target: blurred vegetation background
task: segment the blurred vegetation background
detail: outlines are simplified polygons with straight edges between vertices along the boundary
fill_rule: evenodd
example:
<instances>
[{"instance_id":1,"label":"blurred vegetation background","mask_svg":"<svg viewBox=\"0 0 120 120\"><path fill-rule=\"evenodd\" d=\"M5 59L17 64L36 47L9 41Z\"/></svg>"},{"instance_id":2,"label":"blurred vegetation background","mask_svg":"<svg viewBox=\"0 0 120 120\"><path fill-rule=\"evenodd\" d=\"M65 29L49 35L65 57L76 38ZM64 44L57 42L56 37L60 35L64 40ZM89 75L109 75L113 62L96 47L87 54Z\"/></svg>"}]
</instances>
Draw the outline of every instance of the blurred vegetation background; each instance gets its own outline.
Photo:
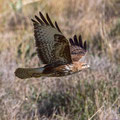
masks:
<instances>
[{"instance_id":1,"label":"blurred vegetation background","mask_svg":"<svg viewBox=\"0 0 120 120\"><path fill-rule=\"evenodd\" d=\"M120 0L51 0L0 0L0 120L69 120L120 120ZM75 34L81 34L84 40L86 40L88 44L88 53L86 57L86 61L90 64L91 68L71 76L64 77L60 78L44 78L44 77L35 79L35 78L24 80L19 79L14 76L14 72L17 67L37 67L41 65L41 64L36 54L34 40L33 26L31 20L40 10L43 14L48 13L52 20L52 21L56 20L64 34L67 38L71 37Z\"/></svg>"}]
</instances>

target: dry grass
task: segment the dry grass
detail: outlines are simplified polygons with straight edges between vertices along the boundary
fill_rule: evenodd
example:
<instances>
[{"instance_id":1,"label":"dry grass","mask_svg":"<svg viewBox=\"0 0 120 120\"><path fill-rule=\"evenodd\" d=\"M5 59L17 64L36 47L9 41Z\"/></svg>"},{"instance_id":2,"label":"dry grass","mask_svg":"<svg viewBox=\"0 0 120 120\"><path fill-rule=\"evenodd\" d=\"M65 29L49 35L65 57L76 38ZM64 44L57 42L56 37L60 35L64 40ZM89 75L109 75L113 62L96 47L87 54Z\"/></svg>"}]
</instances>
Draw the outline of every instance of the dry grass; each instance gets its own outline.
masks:
<instances>
[{"instance_id":1,"label":"dry grass","mask_svg":"<svg viewBox=\"0 0 120 120\"><path fill-rule=\"evenodd\" d=\"M23 1L23 6L15 1L16 4L11 7L8 5L13 1L11 0L10 2L1 0L0 3L4 4L5 6L0 7L0 52L0 116L0 120L68 120L120 120L120 41L119 43L120 35L120 21L119 10L120 0L64 0L59 1L55 0L47 1L42 1L42 0L38 3L33 1L29 4L25 4L29 1ZM59 25L64 33L67 37L71 37L75 34L82 34L83 38L88 41L89 47L88 54L86 58L86 62L87 60L92 67L88 70L84 71L74 75L60 78L45 78L21 80L14 76L14 72L17 67L36 67L40 65L39 59L37 57L35 51L34 39L33 32L32 23L30 22L30 18L37 14L39 10L44 13L49 12L50 16L54 18L53 20L57 20ZM18 8L13 8L17 4L21 6Z\"/></svg>"}]
</instances>

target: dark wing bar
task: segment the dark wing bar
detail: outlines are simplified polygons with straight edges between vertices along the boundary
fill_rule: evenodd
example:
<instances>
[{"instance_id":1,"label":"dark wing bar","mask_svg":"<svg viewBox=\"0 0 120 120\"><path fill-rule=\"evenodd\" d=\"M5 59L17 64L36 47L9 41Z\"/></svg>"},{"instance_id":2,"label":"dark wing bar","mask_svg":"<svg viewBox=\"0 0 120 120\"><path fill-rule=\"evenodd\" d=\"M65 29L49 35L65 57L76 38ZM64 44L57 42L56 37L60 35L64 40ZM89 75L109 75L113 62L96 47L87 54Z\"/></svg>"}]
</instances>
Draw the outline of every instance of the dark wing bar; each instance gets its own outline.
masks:
<instances>
[{"instance_id":1,"label":"dark wing bar","mask_svg":"<svg viewBox=\"0 0 120 120\"><path fill-rule=\"evenodd\" d=\"M79 46L83 48L83 44L81 35L79 35Z\"/></svg>"},{"instance_id":2,"label":"dark wing bar","mask_svg":"<svg viewBox=\"0 0 120 120\"><path fill-rule=\"evenodd\" d=\"M75 34L73 38L74 38L75 45L79 46L78 40L76 35Z\"/></svg>"},{"instance_id":3,"label":"dark wing bar","mask_svg":"<svg viewBox=\"0 0 120 120\"><path fill-rule=\"evenodd\" d=\"M55 20L55 25L58 31L62 33L56 21Z\"/></svg>"},{"instance_id":4,"label":"dark wing bar","mask_svg":"<svg viewBox=\"0 0 120 120\"><path fill-rule=\"evenodd\" d=\"M74 46L75 44L72 39L71 37L69 40L70 44Z\"/></svg>"},{"instance_id":5,"label":"dark wing bar","mask_svg":"<svg viewBox=\"0 0 120 120\"><path fill-rule=\"evenodd\" d=\"M50 25L49 24L41 12L39 12L39 14L41 18L44 22L46 25Z\"/></svg>"},{"instance_id":6,"label":"dark wing bar","mask_svg":"<svg viewBox=\"0 0 120 120\"><path fill-rule=\"evenodd\" d=\"M55 22L55 27L51 20L47 12L46 15L46 19L44 16L40 11L39 13L40 17L39 17L35 15L35 19L37 20L31 19L33 23L38 23L38 21L41 25L45 25L50 26L57 29L60 33L62 33L56 21Z\"/></svg>"},{"instance_id":7,"label":"dark wing bar","mask_svg":"<svg viewBox=\"0 0 120 120\"><path fill-rule=\"evenodd\" d=\"M51 26L55 28L47 12L46 15L48 21Z\"/></svg>"},{"instance_id":8,"label":"dark wing bar","mask_svg":"<svg viewBox=\"0 0 120 120\"><path fill-rule=\"evenodd\" d=\"M86 52L87 49L87 45L86 40L84 43L84 48Z\"/></svg>"},{"instance_id":9,"label":"dark wing bar","mask_svg":"<svg viewBox=\"0 0 120 120\"><path fill-rule=\"evenodd\" d=\"M36 20L42 25L44 24L41 19L37 16L35 15Z\"/></svg>"},{"instance_id":10,"label":"dark wing bar","mask_svg":"<svg viewBox=\"0 0 120 120\"><path fill-rule=\"evenodd\" d=\"M72 40L72 38L69 39L70 44L73 46L78 46L85 50L86 51L87 50L87 46L86 41L83 43L81 35L79 35L79 41L76 35L74 35Z\"/></svg>"}]
</instances>

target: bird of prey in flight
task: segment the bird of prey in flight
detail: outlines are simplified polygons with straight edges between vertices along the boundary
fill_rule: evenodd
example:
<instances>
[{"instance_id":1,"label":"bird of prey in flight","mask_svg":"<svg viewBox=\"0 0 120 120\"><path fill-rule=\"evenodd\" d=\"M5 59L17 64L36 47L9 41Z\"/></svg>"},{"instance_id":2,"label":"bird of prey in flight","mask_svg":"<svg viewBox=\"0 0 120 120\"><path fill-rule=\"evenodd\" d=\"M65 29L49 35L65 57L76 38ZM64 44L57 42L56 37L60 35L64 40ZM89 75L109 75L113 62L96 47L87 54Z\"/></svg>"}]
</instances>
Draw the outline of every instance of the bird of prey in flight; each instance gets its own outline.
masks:
<instances>
[{"instance_id":1,"label":"bird of prey in flight","mask_svg":"<svg viewBox=\"0 0 120 120\"><path fill-rule=\"evenodd\" d=\"M33 23L34 27L34 33L36 46L36 50L39 58L42 62L44 65L44 67L32 68L17 68L15 72L15 75L20 78L23 79L34 77L39 77L43 76L50 77L58 77L70 75L78 72L89 67L89 65L88 64L84 62L80 62L80 60L86 53L86 41L84 42L83 43L81 35L77 37L75 34L72 39L71 37L68 41L61 31L56 21L54 25L47 13L45 18L41 12L39 12L39 17L35 15L35 20L33 19L31 19Z\"/></svg>"}]
</instances>

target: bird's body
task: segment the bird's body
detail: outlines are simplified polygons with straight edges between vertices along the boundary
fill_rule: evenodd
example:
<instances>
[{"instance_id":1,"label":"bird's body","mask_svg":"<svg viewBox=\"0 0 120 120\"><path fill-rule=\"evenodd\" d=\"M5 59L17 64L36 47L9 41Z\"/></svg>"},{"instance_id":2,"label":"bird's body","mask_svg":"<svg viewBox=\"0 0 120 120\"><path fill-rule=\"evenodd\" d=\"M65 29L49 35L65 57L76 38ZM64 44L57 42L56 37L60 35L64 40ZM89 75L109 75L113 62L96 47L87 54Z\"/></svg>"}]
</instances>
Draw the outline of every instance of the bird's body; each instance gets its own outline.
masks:
<instances>
[{"instance_id":1,"label":"bird's body","mask_svg":"<svg viewBox=\"0 0 120 120\"><path fill-rule=\"evenodd\" d=\"M62 65L55 67L54 67L47 65L43 67L37 68L18 68L16 71L16 76L17 76L22 79L34 77L37 77L35 78L43 76L48 77L61 77L74 74L81 71L83 69L82 66L84 66L84 68L90 67L87 65L86 67L86 63L80 64L76 62L77 63L71 64Z\"/></svg>"},{"instance_id":2,"label":"bird's body","mask_svg":"<svg viewBox=\"0 0 120 120\"><path fill-rule=\"evenodd\" d=\"M38 56L42 62L42 63L46 65L44 67L36 68L20 68L16 69L15 74L18 77L22 79L24 79L34 77L39 77L43 76L50 77L59 77L73 74L89 67L89 65L80 61L81 57L85 55L86 51L86 40L83 45L81 36L80 35L78 39L76 35L74 35L73 39L71 38L70 37L69 42L62 33L56 22L55 23L55 27L53 24L51 20L48 15L47 13L46 16L47 20L42 14L40 11L40 18L36 16L35 15L36 20L34 20L32 19L34 27L34 31L35 39L37 49Z\"/></svg>"}]
</instances>

